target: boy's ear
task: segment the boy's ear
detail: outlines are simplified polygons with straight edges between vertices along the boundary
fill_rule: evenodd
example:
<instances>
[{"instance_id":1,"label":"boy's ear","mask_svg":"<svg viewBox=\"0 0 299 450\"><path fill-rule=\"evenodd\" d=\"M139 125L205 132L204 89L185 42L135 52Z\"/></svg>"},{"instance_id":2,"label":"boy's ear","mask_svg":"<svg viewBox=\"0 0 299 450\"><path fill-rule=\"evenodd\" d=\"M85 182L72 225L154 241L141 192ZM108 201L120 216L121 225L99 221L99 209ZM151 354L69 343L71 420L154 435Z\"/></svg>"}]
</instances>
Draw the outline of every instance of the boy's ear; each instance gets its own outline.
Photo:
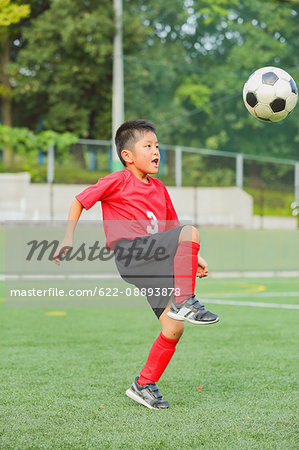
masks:
<instances>
[{"instance_id":1,"label":"boy's ear","mask_svg":"<svg viewBox=\"0 0 299 450\"><path fill-rule=\"evenodd\" d=\"M124 149L123 151L122 149L121 155L125 162L129 163L133 162L132 153L132 151L130 150Z\"/></svg>"}]
</instances>

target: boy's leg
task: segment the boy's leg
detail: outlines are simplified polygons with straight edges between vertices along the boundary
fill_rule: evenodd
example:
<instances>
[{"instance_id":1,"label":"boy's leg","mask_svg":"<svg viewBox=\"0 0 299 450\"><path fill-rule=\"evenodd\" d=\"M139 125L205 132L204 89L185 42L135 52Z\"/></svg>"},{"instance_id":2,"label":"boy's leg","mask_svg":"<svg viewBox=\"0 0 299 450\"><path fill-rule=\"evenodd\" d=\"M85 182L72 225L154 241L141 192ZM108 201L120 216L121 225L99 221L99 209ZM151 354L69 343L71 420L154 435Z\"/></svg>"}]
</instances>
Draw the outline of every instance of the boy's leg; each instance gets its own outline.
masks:
<instances>
[{"instance_id":1,"label":"boy's leg","mask_svg":"<svg viewBox=\"0 0 299 450\"><path fill-rule=\"evenodd\" d=\"M169 407L168 402L162 400L162 396L159 392L155 382L158 381L169 363L175 351L176 346L184 330L184 325L182 322L174 321L167 316L167 312L169 311L169 306L167 306L162 313L159 318L162 327L162 331L152 346L146 363L139 376L135 380L131 387L126 392L127 396L149 408L156 409L164 409Z\"/></svg>"},{"instance_id":2,"label":"boy's leg","mask_svg":"<svg viewBox=\"0 0 299 450\"><path fill-rule=\"evenodd\" d=\"M184 331L184 326L183 322L175 321L168 317L166 313L170 310L168 305L159 318L162 328L162 330L158 337L153 344L149 353L149 355L145 365L141 371L138 381L139 385L144 385L148 383L154 383L158 381L164 372L174 353L178 342Z\"/></svg>"},{"instance_id":3,"label":"boy's leg","mask_svg":"<svg viewBox=\"0 0 299 450\"><path fill-rule=\"evenodd\" d=\"M194 294L198 261L198 253L200 249L200 236L198 231L195 227L189 226L184 226L180 232L177 251L174 258L174 266L175 288L176 292L179 292L179 295L176 295L175 302L179 304L186 300L190 295Z\"/></svg>"},{"instance_id":4,"label":"boy's leg","mask_svg":"<svg viewBox=\"0 0 299 450\"><path fill-rule=\"evenodd\" d=\"M173 319L183 321L185 320L191 323L198 324L209 324L219 322L218 316L208 311L196 298L194 294L196 277L198 265L198 254L200 247L200 237L198 231L193 226L184 226L180 232L177 251L174 258L174 268L175 290L177 294L174 301L171 306L168 316Z\"/></svg>"},{"instance_id":5,"label":"boy's leg","mask_svg":"<svg viewBox=\"0 0 299 450\"><path fill-rule=\"evenodd\" d=\"M167 316L167 313L170 309L170 307L172 299L171 299L168 306L165 309L159 318L160 324L161 322L162 332L163 334L166 338L174 340L179 340L182 335L184 331L184 323L182 322L176 322L171 319Z\"/></svg>"}]
</instances>

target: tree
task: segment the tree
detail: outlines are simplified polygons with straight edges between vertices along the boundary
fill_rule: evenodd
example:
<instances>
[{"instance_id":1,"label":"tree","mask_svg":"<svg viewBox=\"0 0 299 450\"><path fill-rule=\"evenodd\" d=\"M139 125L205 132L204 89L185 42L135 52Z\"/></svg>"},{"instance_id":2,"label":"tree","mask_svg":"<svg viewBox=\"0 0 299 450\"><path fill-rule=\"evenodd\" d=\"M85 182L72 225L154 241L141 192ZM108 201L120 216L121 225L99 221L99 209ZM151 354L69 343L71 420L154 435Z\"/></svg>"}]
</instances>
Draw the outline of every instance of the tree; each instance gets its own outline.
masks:
<instances>
[{"instance_id":1,"label":"tree","mask_svg":"<svg viewBox=\"0 0 299 450\"><path fill-rule=\"evenodd\" d=\"M135 56L126 56L125 63L126 111L130 117L146 115L158 124L158 130L163 141L168 143L228 150L238 152L263 154L291 158L297 158L297 151L295 143L299 141L299 124L297 118L297 110L283 122L268 126L249 116L242 102L242 90L247 77L257 68L268 65L277 65L290 72L295 79L299 80L298 33L297 34L299 7L294 4L279 3L271 0L245 0L241 2L234 0L217 0L213 2L200 0L188 0L182 4L154 1L138 1L140 21L146 27L146 34L141 51Z\"/></svg>"},{"instance_id":2,"label":"tree","mask_svg":"<svg viewBox=\"0 0 299 450\"><path fill-rule=\"evenodd\" d=\"M52 128L58 131L65 130L76 131L83 137L111 138L112 60L114 25L112 5L108 0L82 2L78 0L53 0L50 8L31 21L30 26L23 30L22 38L27 44L19 51L16 63L11 66L11 75L15 84L15 120L17 125L25 125L31 128L37 128L42 116L44 128ZM138 77L138 72L145 69L138 65L139 51L143 52L151 31L150 27L143 24L144 7L154 20L156 8L155 2L128 1L124 0L124 35L125 71L126 81ZM186 17L185 12L178 14L177 10L181 2L168 0L167 2L159 2L162 6L165 23L180 16L181 25ZM142 111L142 94L134 82L132 86L126 85L126 101L137 98L140 105L140 114L148 113L149 107ZM161 96L164 88L168 89L162 97L167 101L172 94L170 83L166 79L159 89L157 82L155 92ZM151 67L149 79L143 79L141 89L155 82ZM161 47L162 51L159 55L160 61L166 56L165 49ZM155 76L159 76L161 69L157 66ZM176 70L173 65L172 78L176 77ZM167 64L163 64L162 69L167 70ZM130 109L125 117L130 118ZM182 62L182 58L178 56L177 61ZM132 64L134 72L129 70ZM177 42L173 42L174 48Z\"/></svg>"},{"instance_id":3,"label":"tree","mask_svg":"<svg viewBox=\"0 0 299 450\"><path fill-rule=\"evenodd\" d=\"M282 123L270 125L258 122L247 113L241 97L243 85L251 72L264 65L277 65L289 71L293 77L299 79L299 54L298 21L299 7L293 2L288 3L269 0L213 0L124 0L125 109L127 118L145 117L157 123L160 140L168 143L295 158L297 153L294 142L299 141L299 125L296 111ZM22 31L23 46L11 68L11 75L15 84L15 123L36 129L42 117L45 128L52 128L58 131L74 130L82 136L111 138L111 96L113 21L112 3L107 0L52 0L49 8L31 21Z\"/></svg>"},{"instance_id":4,"label":"tree","mask_svg":"<svg viewBox=\"0 0 299 450\"><path fill-rule=\"evenodd\" d=\"M250 74L257 68L269 65L279 66L290 72L293 77L299 79L299 59L298 55L299 43L297 30L299 7L270 1L248 0L239 3L225 0L214 2L214 10L208 7L209 2L193 1L194 15L194 28L186 38L192 49L190 53L190 62L187 70L193 75L187 75L176 92L179 103L185 107L191 122L200 132L197 136L183 133L180 141L186 142L187 137L194 145L200 146L291 158L297 158L296 141L299 135L299 128L296 111L283 122L268 126L249 116L244 107L241 95L243 85ZM199 88L201 85L210 90L206 100Z\"/></svg>"},{"instance_id":5,"label":"tree","mask_svg":"<svg viewBox=\"0 0 299 450\"><path fill-rule=\"evenodd\" d=\"M69 130L74 131L83 137L96 137L99 130L103 138L111 136L111 89L112 69L113 15L111 2L107 0L98 1L60 0L53 0L49 9L38 16L23 32L23 36L27 44L19 53L16 64L11 65L11 71L15 84L16 106L16 123L25 125L36 129L42 116L44 128L59 131ZM22 116L17 112L23 110Z\"/></svg>"},{"instance_id":6,"label":"tree","mask_svg":"<svg viewBox=\"0 0 299 450\"><path fill-rule=\"evenodd\" d=\"M0 91L2 111L2 123L7 126L12 126L11 95L11 86L8 71L7 71L10 60L10 40L14 32L13 25L17 24L24 18L29 16L30 12L30 6L27 4L19 4L10 0L0 0L0 37L1 43L0 66ZM5 163L9 163L13 154L7 146L3 150L3 158Z\"/></svg>"}]
</instances>

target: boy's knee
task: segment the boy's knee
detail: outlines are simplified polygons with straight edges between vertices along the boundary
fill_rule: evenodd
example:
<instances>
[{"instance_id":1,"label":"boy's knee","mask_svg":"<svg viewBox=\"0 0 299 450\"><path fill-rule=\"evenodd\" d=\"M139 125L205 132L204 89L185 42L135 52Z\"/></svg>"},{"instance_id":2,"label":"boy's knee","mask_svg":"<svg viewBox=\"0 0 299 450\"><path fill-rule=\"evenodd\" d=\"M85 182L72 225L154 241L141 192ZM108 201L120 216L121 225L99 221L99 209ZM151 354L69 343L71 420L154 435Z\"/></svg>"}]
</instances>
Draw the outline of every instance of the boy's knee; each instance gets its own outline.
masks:
<instances>
[{"instance_id":1,"label":"boy's knee","mask_svg":"<svg viewBox=\"0 0 299 450\"><path fill-rule=\"evenodd\" d=\"M200 235L198 231L195 227L188 225L187 225L182 228L182 229L179 236L179 243L181 243L183 241L190 241L197 242L199 245L200 241Z\"/></svg>"}]
</instances>

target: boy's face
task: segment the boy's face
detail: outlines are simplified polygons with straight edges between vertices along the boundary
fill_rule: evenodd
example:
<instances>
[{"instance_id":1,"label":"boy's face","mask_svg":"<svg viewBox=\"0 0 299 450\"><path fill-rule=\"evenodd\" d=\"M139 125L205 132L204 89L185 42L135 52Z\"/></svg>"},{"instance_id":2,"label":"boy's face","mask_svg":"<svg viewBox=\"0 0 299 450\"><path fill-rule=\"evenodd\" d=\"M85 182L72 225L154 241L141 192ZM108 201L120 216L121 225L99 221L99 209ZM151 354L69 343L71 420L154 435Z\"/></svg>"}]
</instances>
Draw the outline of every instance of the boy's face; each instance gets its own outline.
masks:
<instances>
[{"instance_id":1,"label":"boy's face","mask_svg":"<svg viewBox=\"0 0 299 450\"><path fill-rule=\"evenodd\" d=\"M154 174L158 172L158 170L160 159L159 147L157 137L154 133L150 131L140 135L140 139L135 143L134 151L124 150L123 156L128 166L134 166L140 173L147 174Z\"/></svg>"}]
</instances>

